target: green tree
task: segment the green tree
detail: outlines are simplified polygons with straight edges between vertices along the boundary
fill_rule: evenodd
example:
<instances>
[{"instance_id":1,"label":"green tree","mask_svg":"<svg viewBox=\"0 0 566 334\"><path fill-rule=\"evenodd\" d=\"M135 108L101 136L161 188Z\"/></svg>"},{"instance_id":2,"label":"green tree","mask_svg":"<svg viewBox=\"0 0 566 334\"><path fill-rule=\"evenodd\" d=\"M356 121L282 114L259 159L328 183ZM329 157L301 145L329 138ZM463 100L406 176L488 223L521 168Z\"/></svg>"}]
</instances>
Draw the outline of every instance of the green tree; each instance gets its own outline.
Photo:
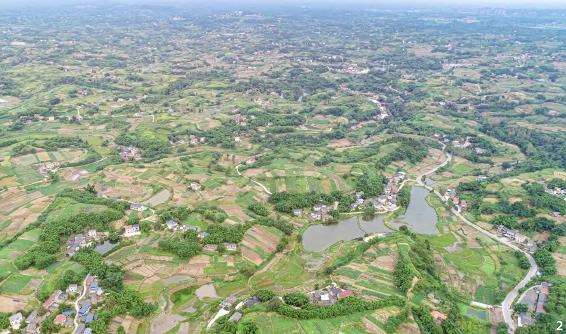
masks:
<instances>
[{"instance_id":1,"label":"green tree","mask_svg":"<svg viewBox=\"0 0 566 334\"><path fill-rule=\"evenodd\" d=\"M245 320L247 321L243 321L240 325L240 329L239 332L243 334L254 334L258 333L258 329L259 330L257 326L254 321L249 320Z\"/></svg>"},{"instance_id":2,"label":"green tree","mask_svg":"<svg viewBox=\"0 0 566 334\"><path fill-rule=\"evenodd\" d=\"M260 289L255 292L255 294L259 299L261 302L265 302L269 301L275 297L275 293L273 291L266 289Z\"/></svg>"},{"instance_id":3,"label":"green tree","mask_svg":"<svg viewBox=\"0 0 566 334\"><path fill-rule=\"evenodd\" d=\"M386 181L383 175L375 170L371 169L366 169L363 174L358 177L356 181L356 191L362 191L366 197L372 197L377 196L382 194Z\"/></svg>"}]
</instances>

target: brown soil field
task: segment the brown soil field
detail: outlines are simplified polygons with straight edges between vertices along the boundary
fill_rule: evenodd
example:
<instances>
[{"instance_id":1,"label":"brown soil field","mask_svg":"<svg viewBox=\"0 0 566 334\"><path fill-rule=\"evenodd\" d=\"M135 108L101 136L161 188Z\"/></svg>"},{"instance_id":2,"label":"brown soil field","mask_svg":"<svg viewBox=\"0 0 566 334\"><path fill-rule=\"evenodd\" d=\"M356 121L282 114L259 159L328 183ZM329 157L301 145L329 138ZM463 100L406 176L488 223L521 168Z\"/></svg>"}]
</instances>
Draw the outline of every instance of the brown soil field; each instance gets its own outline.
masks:
<instances>
[{"instance_id":1,"label":"brown soil field","mask_svg":"<svg viewBox=\"0 0 566 334\"><path fill-rule=\"evenodd\" d=\"M165 203L171 196L171 192L167 189L163 189L154 195L146 201L146 202L149 207L154 207L161 204Z\"/></svg>"},{"instance_id":2,"label":"brown soil field","mask_svg":"<svg viewBox=\"0 0 566 334\"><path fill-rule=\"evenodd\" d=\"M68 181L71 182L76 182L80 180L81 178L86 177L89 173L89 172L83 169L73 168L68 168L70 169L65 169L62 173L63 178Z\"/></svg>"},{"instance_id":3,"label":"brown soil field","mask_svg":"<svg viewBox=\"0 0 566 334\"><path fill-rule=\"evenodd\" d=\"M276 235L270 232L264 227L256 225L246 231L242 244L243 245L252 249L258 248L264 251L269 253L273 253L276 249L277 245L279 242L279 237Z\"/></svg>"},{"instance_id":4,"label":"brown soil field","mask_svg":"<svg viewBox=\"0 0 566 334\"><path fill-rule=\"evenodd\" d=\"M36 200L44 196L38 191L33 192L28 194L22 189L13 189L6 192L0 194L0 212L9 213L18 208L28 203Z\"/></svg>"},{"instance_id":5,"label":"brown soil field","mask_svg":"<svg viewBox=\"0 0 566 334\"><path fill-rule=\"evenodd\" d=\"M368 319L367 318L363 318L362 320L364 324L364 328L366 329L368 333L377 334L382 334L386 332L382 330L382 329Z\"/></svg>"},{"instance_id":6,"label":"brown soil field","mask_svg":"<svg viewBox=\"0 0 566 334\"><path fill-rule=\"evenodd\" d=\"M190 275L194 277L199 277L204 276L204 269L209 265L210 261L210 257L206 255L199 255L190 259L188 263L180 265L178 273L181 274L186 274Z\"/></svg>"},{"instance_id":7,"label":"brown soil field","mask_svg":"<svg viewBox=\"0 0 566 334\"><path fill-rule=\"evenodd\" d=\"M48 197L42 197L37 199L32 202L30 207L21 207L17 209L8 216L8 219L12 221L12 222L9 226L2 230L2 234L12 235L26 228L30 224L34 222L39 216L45 207L49 204L50 200Z\"/></svg>"},{"instance_id":8,"label":"brown soil field","mask_svg":"<svg viewBox=\"0 0 566 334\"><path fill-rule=\"evenodd\" d=\"M566 254L558 253L554 253L553 256L556 261L556 267L559 275L565 277L566 277Z\"/></svg>"},{"instance_id":9,"label":"brown soil field","mask_svg":"<svg viewBox=\"0 0 566 334\"><path fill-rule=\"evenodd\" d=\"M240 221L244 221L248 219L249 218L248 216L239 205L235 204L226 205L222 204L221 203L221 207L229 216L233 217L237 217Z\"/></svg>"},{"instance_id":10,"label":"brown soil field","mask_svg":"<svg viewBox=\"0 0 566 334\"><path fill-rule=\"evenodd\" d=\"M29 296L21 296L15 295L17 296L0 295L0 312L12 313L24 309L29 300Z\"/></svg>"},{"instance_id":11,"label":"brown soil field","mask_svg":"<svg viewBox=\"0 0 566 334\"><path fill-rule=\"evenodd\" d=\"M352 146L353 144L350 140L346 139L341 139L337 140L332 140L328 145L328 147L333 148L342 148Z\"/></svg>"},{"instance_id":12,"label":"brown soil field","mask_svg":"<svg viewBox=\"0 0 566 334\"><path fill-rule=\"evenodd\" d=\"M242 174L248 177L254 177L262 174L265 173L265 169L263 168L251 168L246 170L244 170L246 171Z\"/></svg>"},{"instance_id":13,"label":"brown soil field","mask_svg":"<svg viewBox=\"0 0 566 334\"><path fill-rule=\"evenodd\" d=\"M36 156L40 162L45 162L50 160L50 157L48 153L46 152L38 152L37 154L36 152Z\"/></svg>"},{"instance_id":14,"label":"brown soil field","mask_svg":"<svg viewBox=\"0 0 566 334\"><path fill-rule=\"evenodd\" d=\"M257 265L260 265L263 261L263 260L260 255L256 253L252 250L247 247L243 246L242 245L241 250L241 251L243 258Z\"/></svg>"},{"instance_id":15,"label":"brown soil field","mask_svg":"<svg viewBox=\"0 0 566 334\"><path fill-rule=\"evenodd\" d=\"M161 313L151 321L150 334L163 334L168 332L174 328L179 322L185 319L185 318L179 315L173 314Z\"/></svg>"},{"instance_id":16,"label":"brown soil field","mask_svg":"<svg viewBox=\"0 0 566 334\"><path fill-rule=\"evenodd\" d=\"M389 271L393 271L396 263L397 258L396 254L391 254L389 255L383 256L376 258L373 262L372 260L371 264L381 269Z\"/></svg>"}]
</instances>

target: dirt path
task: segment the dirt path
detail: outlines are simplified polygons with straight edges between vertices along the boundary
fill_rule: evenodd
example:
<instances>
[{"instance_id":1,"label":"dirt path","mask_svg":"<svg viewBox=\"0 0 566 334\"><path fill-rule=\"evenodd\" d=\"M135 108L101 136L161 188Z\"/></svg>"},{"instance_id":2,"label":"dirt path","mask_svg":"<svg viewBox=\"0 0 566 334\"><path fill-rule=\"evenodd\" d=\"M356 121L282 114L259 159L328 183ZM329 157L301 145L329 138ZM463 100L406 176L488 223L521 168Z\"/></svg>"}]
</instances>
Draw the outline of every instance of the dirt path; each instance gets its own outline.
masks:
<instances>
[{"instance_id":1,"label":"dirt path","mask_svg":"<svg viewBox=\"0 0 566 334\"><path fill-rule=\"evenodd\" d=\"M239 176L242 176L249 179L251 182L257 185L262 188L262 190L268 194L268 195L272 195L272 194L266 186L252 178L244 176L239 170L239 167L242 165L237 165L236 167L236 171Z\"/></svg>"}]
</instances>

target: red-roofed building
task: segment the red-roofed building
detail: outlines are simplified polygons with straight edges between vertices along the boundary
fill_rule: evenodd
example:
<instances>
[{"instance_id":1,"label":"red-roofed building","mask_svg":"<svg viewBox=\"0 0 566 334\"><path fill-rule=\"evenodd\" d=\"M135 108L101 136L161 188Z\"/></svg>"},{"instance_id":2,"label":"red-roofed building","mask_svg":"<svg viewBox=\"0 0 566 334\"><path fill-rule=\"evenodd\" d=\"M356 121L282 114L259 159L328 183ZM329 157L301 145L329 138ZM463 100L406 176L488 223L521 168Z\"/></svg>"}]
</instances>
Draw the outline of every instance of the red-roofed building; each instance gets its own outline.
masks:
<instances>
[{"instance_id":1,"label":"red-roofed building","mask_svg":"<svg viewBox=\"0 0 566 334\"><path fill-rule=\"evenodd\" d=\"M56 307L58 306L59 298L62 293L62 291L61 290L57 290L43 303L43 307L48 310L54 307Z\"/></svg>"},{"instance_id":2,"label":"red-roofed building","mask_svg":"<svg viewBox=\"0 0 566 334\"><path fill-rule=\"evenodd\" d=\"M54 324L56 325L63 326L65 323L68 317L63 314L58 314L53 321Z\"/></svg>"},{"instance_id":3,"label":"red-roofed building","mask_svg":"<svg viewBox=\"0 0 566 334\"><path fill-rule=\"evenodd\" d=\"M432 310L434 311L431 311L431 315L434 320L436 323L440 323L447 319L447 315L443 313L436 310Z\"/></svg>"},{"instance_id":4,"label":"red-roofed building","mask_svg":"<svg viewBox=\"0 0 566 334\"><path fill-rule=\"evenodd\" d=\"M344 290L340 291L338 295L338 299L342 299L353 295L353 291L349 290Z\"/></svg>"}]
</instances>

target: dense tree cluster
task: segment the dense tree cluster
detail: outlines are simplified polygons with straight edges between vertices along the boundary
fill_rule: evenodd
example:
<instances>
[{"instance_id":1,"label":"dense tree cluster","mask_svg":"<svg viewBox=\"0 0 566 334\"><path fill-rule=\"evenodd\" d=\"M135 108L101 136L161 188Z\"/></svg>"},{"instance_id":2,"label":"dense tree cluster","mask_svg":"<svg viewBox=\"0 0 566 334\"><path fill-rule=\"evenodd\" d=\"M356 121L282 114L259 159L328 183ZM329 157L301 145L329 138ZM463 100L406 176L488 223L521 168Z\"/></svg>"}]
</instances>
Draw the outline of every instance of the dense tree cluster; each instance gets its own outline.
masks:
<instances>
[{"instance_id":1,"label":"dense tree cluster","mask_svg":"<svg viewBox=\"0 0 566 334\"><path fill-rule=\"evenodd\" d=\"M197 235L194 231L190 231L185 233L181 236L175 236L162 240L160 240L158 244L160 249L161 249L176 255L182 259L188 259L200 253L203 250L198 241Z\"/></svg>"},{"instance_id":2,"label":"dense tree cluster","mask_svg":"<svg viewBox=\"0 0 566 334\"><path fill-rule=\"evenodd\" d=\"M263 217L255 221L257 224L265 226L269 226L274 227L282 232L287 235L291 235L294 230L294 228L292 224L281 219L275 219Z\"/></svg>"},{"instance_id":3,"label":"dense tree cluster","mask_svg":"<svg viewBox=\"0 0 566 334\"><path fill-rule=\"evenodd\" d=\"M170 152L170 145L166 137L159 135L156 133L149 131L135 130L137 131L122 133L115 140L116 144L126 146L131 146L139 148L143 157L151 160L163 157L166 154Z\"/></svg>"},{"instance_id":4,"label":"dense tree cluster","mask_svg":"<svg viewBox=\"0 0 566 334\"><path fill-rule=\"evenodd\" d=\"M305 293L299 292L290 292L292 293L288 293L283 296L283 300L286 304L291 305L297 307L302 307L308 304L309 302L309 298Z\"/></svg>"},{"instance_id":5,"label":"dense tree cluster","mask_svg":"<svg viewBox=\"0 0 566 334\"><path fill-rule=\"evenodd\" d=\"M205 218L212 221L217 223L221 223L225 221L228 217L227 213L219 207L210 205L202 204L198 205L193 211L200 214Z\"/></svg>"},{"instance_id":6,"label":"dense tree cluster","mask_svg":"<svg viewBox=\"0 0 566 334\"><path fill-rule=\"evenodd\" d=\"M264 217L269 215L269 210L264 204L257 202L254 201L248 205L248 209L254 213L260 216L264 216Z\"/></svg>"},{"instance_id":7,"label":"dense tree cluster","mask_svg":"<svg viewBox=\"0 0 566 334\"><path fill-rule=\"evenodd\" d=\"M501 122L494 124L485 122L480 129L480 130L489 135L503 141L517 145L525 155L538 160L546 160L562 168L566 168L566 140L563 136L559 136L529 128L512 125L506 122Z\"/></svg>"},{"instance_id":8,"label":"dense tree cluster","mask_svg":"<svg viewBox=\"0 0 566 334\"><path fill-rule=\"evenodd\" d=\"M414 269L412 263L408 257L408 256L400 252L394 269L394 281L395 285L398 289L404 293L407 293L412 284L413 278L417 273Z\"/></svg>"},{"instance_id":9,"label":"dense tree cluster","mask_svg":"<svg viewBox=\"0 0 566 334\"><path fill-rule=\"evenodd\" d=\"M376 310L384 307L393 306L403 307L405 304L405 300L399 297L395 296L388 297L377 301L367 301L355 296L351 296L340 300L331 306L318 306L311 304L307 304L300 308L295 307L290 305L282 304L276 307L275 311L281 315L288 317L300 319L324 319L353 314L359 312Z\"/></svg>"},{"instance_id":10,"label":"dense tree cluster","mask_svg":"<svg viewBox=\"0 0 566 334\"><path fill-rule=\"evenodd\" d=\"M210 234L204 238L203 242L206 244L212 244L233 243L239 243L243 238L245 232L249 226L241 224L237 225L228 226L220 225L211 225L207 227L206 231Z\"/></svg>"},{"instance_id":11,"label":"dense tree cluster","mask_svg":"<svg viewBox=\"0 0 566 334\"><path fill-rule=\"evenodd\" d=\"M356 190L364 193L365 197L373 197L381 195L383 193L384 187L387 181L383 175L377 171L372 169L366 169L363 174L358 177L356 181Z\"/></svg>"},{"instance_id":12,"label":"dense tree cluster","mask_svg":"<svg viewBox=\"0 0 566 334\"><path fill-rule=\"evenodd\" d=\"M317 204L323 203L328 205L334 202L334 198L328 194L313 191L313 192L304 193L284 192L279 192L275 193L270 197L269 202L274 204L276 210L280 212L288 213L292 213L294 209L311 207Z\"/></svg>"},{"instance_id":13,"label":"dense tree cluster","mask_svg":"<svg viewBox=\"0 0 566 334\"><path fill-rule=\"evenodd\" d=\"M564 216L566 213L566 201L559 197L548 193L544 191L544 186L540 184L536 183L527 183L522 186L527 192L530 196L531 204L535 207L543 209L547 209L551 211L555 211L559 212Z\"/></svg>"}]
</instances>

